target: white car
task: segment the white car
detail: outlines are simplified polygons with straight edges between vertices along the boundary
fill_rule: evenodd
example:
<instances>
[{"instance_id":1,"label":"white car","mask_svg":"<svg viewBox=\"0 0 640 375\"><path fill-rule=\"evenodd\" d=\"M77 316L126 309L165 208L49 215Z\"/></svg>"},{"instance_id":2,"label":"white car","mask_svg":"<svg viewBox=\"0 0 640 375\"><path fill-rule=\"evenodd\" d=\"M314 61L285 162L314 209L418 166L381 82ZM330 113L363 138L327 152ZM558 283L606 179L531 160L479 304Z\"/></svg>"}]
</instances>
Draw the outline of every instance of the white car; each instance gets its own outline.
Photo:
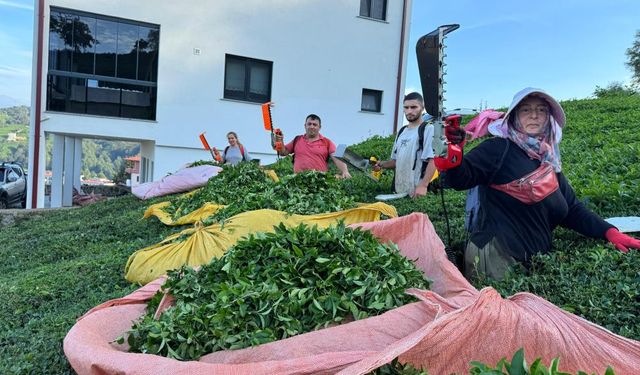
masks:
<instances>
[{"instance_id":1,"label":"white car","mask_svg":"<svg viewBox=\"0 0 640 375\"><path fill-rule=\"evenodd\" d=\"M15 163L0 163L0 209L8 208L15 204L19 203L22 208L26 207L27 183L27 177L20 165Z\"/></svg>"}]
</instances>

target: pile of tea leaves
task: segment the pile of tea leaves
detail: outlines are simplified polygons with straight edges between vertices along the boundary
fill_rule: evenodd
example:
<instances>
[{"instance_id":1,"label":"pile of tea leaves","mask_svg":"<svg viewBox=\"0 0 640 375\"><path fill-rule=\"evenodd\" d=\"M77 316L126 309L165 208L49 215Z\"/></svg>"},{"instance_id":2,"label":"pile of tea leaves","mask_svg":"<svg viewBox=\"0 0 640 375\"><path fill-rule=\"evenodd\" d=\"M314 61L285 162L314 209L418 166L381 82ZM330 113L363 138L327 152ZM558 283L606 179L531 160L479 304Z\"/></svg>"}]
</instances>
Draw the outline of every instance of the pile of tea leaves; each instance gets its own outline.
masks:
<instances>
[{"instance_id":1,"label":"pile of tea leaves","mask_svg":"<svg viewBox=\"0 0 640 375\"><path fill-rule=\"evenodd\" d=\"M210 202L223 205L227 205L235 202L241 198L246 198L246 194L256 194L272 188L276 184L273 180L267 176L259 166L254 163L240 163L235 166L225 166L223 170L216 176L210 179L206 185L192 194L183 195L172 200L169 206L163 209L172 215L173 219L176 219L192 212L200 208L206 203Z\"/></svg>"},{"instance_id":2,"label":"pile of tea leaves","mask_svg":"<svg viewBox=\"0 0 640 375\"><path fill-rule=\"evenodd\" d=\"M231 204L217 212L204 221L205 225L223 221L233 216L243 212L261 209L272 209L293 214L309 215L339 211L356 207L355 199L345 192L342 182L331 174L315 171L306 171L285 176L279 182L274 184L269 188L256 192L252 191L238 192L236 200Z\"/></svg>"},{"instance_id":3,"label":"pile of tea leaves","mask_svg":"<svg viewBox=\"0 0 640 375\"><path fill-rule=\"evenodd\" d=\"M209 180L206 186L191 195L185 195L173 200L169 206L163 209L175 219L194 211L209 202L227 206L203 221L207 225L222 221L243 212L261 209L272 209L294 214L308 215L322 213L339 211L355 207L356 203L353 198L345 192L342 182L331 174L315 171L306 171L285 176L279 182L275 182L271 179L254 163L240 163L236 166L228 166L217 176Z\"/></svg>"},{"instance_id":4,"label":"pile of tea leaves","mask_svg":"<svg viewBox=\"0 0 640 375\"><path fill-rule=\"evenodd\" d=\"M126 335L131 351L156 354L182 360L198 359L202 355L220 350L239 349L282 339L327 326L378 315L386 311L413 301L413 297L403 293L409 287L428 289L430 284L412 262L400 254L396 245L390 243L382 244L370 232L345 227L342 222L325 230L304 225L288 228L281 224L275 227L275 232L253 234L240 241L221 258L204 266L197 272L187 267L171 272L162 289L169 292L176 300L174 306L164 311L158 320L154 320L152 309L136 323Z\"/></svg>"},{"instance_id":5,"label":"pile of tea leaves","mask_svg":"<svg viewBox=\"0 0 640 375\"><path fill-rule=\"evenodd\" d=\"M220 167L221 165L217 161L211 160L198 160L189 164L189 167L194 167L201 166L205 165L216 166Z\"/></svg>"}]
</instances>

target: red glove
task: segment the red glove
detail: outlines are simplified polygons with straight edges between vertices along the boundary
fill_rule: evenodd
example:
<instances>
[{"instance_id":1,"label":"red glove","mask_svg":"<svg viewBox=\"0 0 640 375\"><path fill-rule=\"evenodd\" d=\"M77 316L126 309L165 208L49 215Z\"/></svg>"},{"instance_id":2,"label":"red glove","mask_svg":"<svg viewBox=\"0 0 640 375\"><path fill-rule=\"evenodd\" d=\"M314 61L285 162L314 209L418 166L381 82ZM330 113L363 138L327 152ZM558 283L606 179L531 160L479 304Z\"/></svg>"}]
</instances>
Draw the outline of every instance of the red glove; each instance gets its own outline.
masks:
<instances>
[{"instance_id":1,"label":"red glove","mask_svg":"<svg viewBox=\"0 0 640 375\"><path fill-rule=\"evenodd\" d=\"M633 248L640 249L640 240L634 238L630 236L626 235L622 233L616 228L611 228L606 231L605 236L609 242L615 245L617 249L625 253L628 253L629 248Z\"/></svg>"},{"instance_id":2,"label":"red glove","mask_svg":"<svg viewBox=\"0 0 640 375\"><path fill-rule=\"evenodd\" d=\"M466 140L466 131L463 129L459 127L445 127L445 135L448 141L451 143L456 145L459 144L463 146Z\"/></svg>"}]
</instances>

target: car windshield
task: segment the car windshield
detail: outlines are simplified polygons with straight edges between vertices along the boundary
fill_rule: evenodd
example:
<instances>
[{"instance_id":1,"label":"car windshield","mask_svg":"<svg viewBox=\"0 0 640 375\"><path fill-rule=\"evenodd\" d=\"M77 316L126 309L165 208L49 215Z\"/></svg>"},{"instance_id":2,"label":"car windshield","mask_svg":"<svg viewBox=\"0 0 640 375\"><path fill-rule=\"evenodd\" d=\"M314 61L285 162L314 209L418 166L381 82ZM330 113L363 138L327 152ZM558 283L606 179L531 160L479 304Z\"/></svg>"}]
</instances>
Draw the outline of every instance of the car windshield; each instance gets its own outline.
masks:
<instances>
[{"instance_id":1,"label":"car windshield","mask_svg":"<svg viewBox=\"0 0 640 375\"><path fill-rule=\"evenodd\" d=\"M5 174L5 170L4 168L0 168L0 182L4 182Z\"/></svg>"}]
</instances>

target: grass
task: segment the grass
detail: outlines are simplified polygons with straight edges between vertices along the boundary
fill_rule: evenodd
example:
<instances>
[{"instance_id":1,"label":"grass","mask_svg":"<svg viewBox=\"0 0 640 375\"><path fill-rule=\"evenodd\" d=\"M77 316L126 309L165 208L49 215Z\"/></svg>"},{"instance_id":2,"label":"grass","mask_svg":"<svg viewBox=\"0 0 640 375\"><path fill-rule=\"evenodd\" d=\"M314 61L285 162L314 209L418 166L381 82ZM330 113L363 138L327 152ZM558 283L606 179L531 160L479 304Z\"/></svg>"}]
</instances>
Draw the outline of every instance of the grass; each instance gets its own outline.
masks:
<instances>
[{"instance_id":1,"label":"grass","mask_svg":"<svg viewBox=\"0 0 640 375\"><path fill-rule=\"evenodd\" d=\"M178 229L164 226L155 219L141 220L142 214L147 205L166 200L140 201L130 195L71 210L50 210L21 220L0 229L0 294L4 298L0 308L0 374L58 374L73 373L62 351L62 340L79 316L99 303L126 295L138 287L124 281L124 264L132 252L160 241ZM475 286L494 285L504 296L519 291L530 290L567 309L629 337L639 339L640 282L637 270L640 254L637 250L623 257L602 241L588 239L571 232L559 230L554 241L555 254L539 258L539 265L533 274L518 274L501 284L486 279ZM640 96L623 98L572 101L563 103L568 116L568 124L561 147L565 172L579 196L602 217L640 214L640 138ZM466 239L463 227L465 193L446 190L444 196L448 214L445 218L440 195L432 194L416 200L403 199L392 202L402 215L417 211L426 213L449 249L450 257L459 259ZM358 201L371 202L378 193L390 193L392 176L387 172L379 184L354 171L354 178L345 182ZM374 137L353 148L364 157L374 155L384 159L390 154L391 137ZM291 171L290 161L284 160L275 166L276 170Z\"/></svg>"}]
</instances>

